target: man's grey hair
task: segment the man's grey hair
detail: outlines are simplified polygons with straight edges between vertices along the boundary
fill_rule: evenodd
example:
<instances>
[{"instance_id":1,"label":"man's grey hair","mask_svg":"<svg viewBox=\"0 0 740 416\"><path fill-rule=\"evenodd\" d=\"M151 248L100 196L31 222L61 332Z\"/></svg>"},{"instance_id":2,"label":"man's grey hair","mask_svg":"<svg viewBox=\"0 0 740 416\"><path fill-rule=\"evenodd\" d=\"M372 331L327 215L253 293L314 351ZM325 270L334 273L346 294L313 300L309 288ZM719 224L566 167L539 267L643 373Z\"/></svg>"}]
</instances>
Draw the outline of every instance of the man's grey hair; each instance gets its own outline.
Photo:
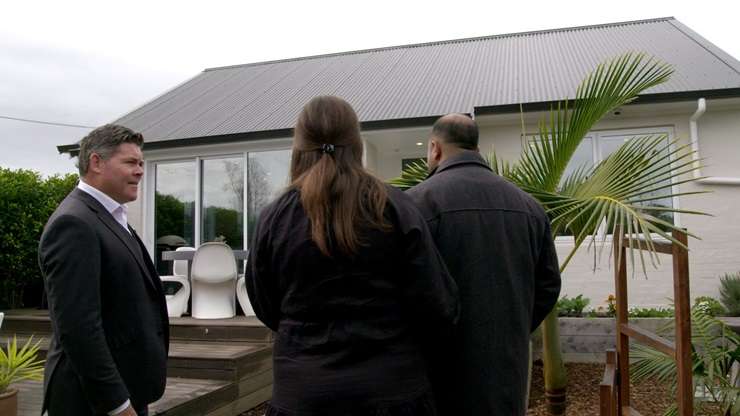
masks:
<instances>
[{"instance_id":1,"label":"man's grey hair","mask_svg":"<svg viewBox=\"0 0 740 416\"><path fill-rule=\"evenodd\" d=\"M132 143L140 147L143 147L143 136L124 126L112 124L108 124L95 129L82 139L80 143L80 150L78 158L78 168L80 177L84 177L88 171L90 158L93 153L97 154L104 160L108 159L115 154L121 144L126 143Z\"/></svg>"}]
</instances>

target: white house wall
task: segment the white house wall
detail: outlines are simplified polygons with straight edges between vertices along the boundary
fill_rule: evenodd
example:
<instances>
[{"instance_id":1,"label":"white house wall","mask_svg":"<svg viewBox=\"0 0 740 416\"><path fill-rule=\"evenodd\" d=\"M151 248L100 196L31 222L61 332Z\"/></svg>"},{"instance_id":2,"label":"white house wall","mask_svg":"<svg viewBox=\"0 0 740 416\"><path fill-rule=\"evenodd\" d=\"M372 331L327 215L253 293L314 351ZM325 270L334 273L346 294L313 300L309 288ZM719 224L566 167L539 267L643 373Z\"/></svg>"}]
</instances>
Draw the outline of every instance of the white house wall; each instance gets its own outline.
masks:
<instances>
[{"instance_id":1,"label":"white house wall","mask_svg":"<svg viewBox=\"0 0 740 416\"><path fill-rule=\"evenodd\" d=\"M711 213L713 217L681 215L676 220L703 240L690 239L691 297L706 295L718 297L719 277L726 273L740 270L740 213L733 207L740 206L740 186L682 185L681 191L711 191L711 193L682 197L678 203L679 208ZM734 99L707 100L707 111L698 123L702 157L707 158L703 175L740 177L740 100ZM660 129L669 131L680 143L689 144L689 119L697 107L695 101L677 103L628 106L620 110L620 115L611 115L595 126L595 131ZM614 293L613 263L608 248L604 248L600 262L593 251L584 246L577 253L564 273L563 294L573 297L581 294L591 299L591 307L603 306L608 295ZM647 278L635 258L637 269L628 283L630 305L642 307L653 307L669 305L673 296L671 258L660 255L661 265L655 270L647 259ZM521 130L522 122L518 114L480 116L476 118L480 126L480 151L485 154L495 148L499 157L513 162L518 159L522 149ZM431 127L426 127L411 134L395 131L389 133L403 143L395 148L379 145L377 172L384 180L398 176L402 158L425 156L426 148L413 148L411 141L416 137L427 137ZM559 259L565 259L573 246L572 240L558 237L557 244ZM544 113L526 114L525 129L528 134L536 132L537 121ZM381 133L373 132L376 137Z\"/></svg>"},{"instance_id":2,"label":"white house wall","mask_svg":"<svg viewBox=\"0 0 740 416\"><path fill-rule=\"evenodd\" d=\"M679 215L678 222L703 240L690 239L690 269L692 297L705 295L718 297L719 277L725 273L740 271L740 212L732 207L740 206L740 186L681 185L681 191L711 191L711 193L682 197L679 202L679 208L711 213L714 217ZM703 175L740 177L740 103L736 100L708 100L706 113L698 122L699 133L702 156L711 167L704 169ZM596 126L595 131L665 127L673 130L674 137L684 144L690 143L689 120L696 107L696 102L674 104L633 106L625 107L619 116L610 116ZM563 293L571 297L581 294L591 299L591 306L603 306L608 295L614 293L613 261L606 247L600 262L592 250L582 247L564 272ZM656 270L648 263L647 278L641 271L639 259L635 259L637 269L628 283L630 306L653 307L670 304L673 297L672 265L670 257L661 255L661 264ZM500 156L514 161L518 157L520 125L489 126L482 122L486 127L482 128L481 150L485 150L485 143L494 142ZM559 237L557 244L559 258L563 261L573 246L572 241Z\"/></svg>"},{"instance_id":3,"label":"white house wall","mask_svg":"<svg viewBox=\"0 0 740 416\"><path fill-rule=\"evenodd\" d=\"M713 217L680 215L678 222L703 240L689 239L692 297L703 295L718 296L719 278L724 273L740 271L740 211L734 207L740 206L740 186L714 186L694 184L681 186L681 191L711 191L711 193L684 197L679 202L680 208L711 213ZM716 99L707 101L707 111L698 123L702 157L707 159L703 175L740 177L740 99ZM364 132L366 153L365 162L367 167L383 179L389 179L399 175L402 158L424 157L426 153L426 142L431 126L414 128ZM152 224L145 221L153 182L150 170L155 161L290 147L290 138L285 139L161 150L145 150L147 176L140 190L140 199L129 205L129 220L137 230L141 230L150 248L153 243ZM665 128L682 143L689 143L689 118L696 108L696 101L678 103L625 106L618 115L611 115L597 125L594 130L599 131L628 129L632 131L650 128ZM606 248L600 261L595 262L594 251L582 247L564 272L563 293L571 297L581 294L591 299L591 307L603 305L608 295L614 292L612 261ZM512 161L518 159L522 148L520 115L516 114L477 116L481 132L480 148L482 153L489 153L494 146L499 157ZM656 271L649 265L646 279L639 270L628 283L631 306L651 307L669 304L673 295L670 257L661 257L662 264ZM572 240L560 237L557 242L558 255L562 261L573 246ZM525 121L527 133L535 133L537 121L542 113L526 114Z\"/></svg>"}]
</instances>

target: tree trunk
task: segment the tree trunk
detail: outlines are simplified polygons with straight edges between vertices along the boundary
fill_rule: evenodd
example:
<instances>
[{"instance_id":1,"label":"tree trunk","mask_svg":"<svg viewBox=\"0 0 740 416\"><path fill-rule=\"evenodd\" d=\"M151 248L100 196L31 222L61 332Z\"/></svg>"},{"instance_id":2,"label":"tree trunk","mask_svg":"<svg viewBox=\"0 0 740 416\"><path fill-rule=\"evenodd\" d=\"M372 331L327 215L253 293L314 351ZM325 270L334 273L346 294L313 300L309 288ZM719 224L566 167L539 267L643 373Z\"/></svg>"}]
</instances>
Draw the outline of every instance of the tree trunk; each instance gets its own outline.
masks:
<instances>
[{"instance_id":1,"label":"tree trunk","mask_svg":"<svg viewBox=\"0 0 740 416\"><path fill-rule=\"evenodd\" d=\"M557 308L553 308L543 322L542 327L543 355L545 391L548 405L548 410L551 415L561 415L565 414L566 404L566 391L567 381L566 372L561 352L560 343Z\"/></svg>"}]
</instances>

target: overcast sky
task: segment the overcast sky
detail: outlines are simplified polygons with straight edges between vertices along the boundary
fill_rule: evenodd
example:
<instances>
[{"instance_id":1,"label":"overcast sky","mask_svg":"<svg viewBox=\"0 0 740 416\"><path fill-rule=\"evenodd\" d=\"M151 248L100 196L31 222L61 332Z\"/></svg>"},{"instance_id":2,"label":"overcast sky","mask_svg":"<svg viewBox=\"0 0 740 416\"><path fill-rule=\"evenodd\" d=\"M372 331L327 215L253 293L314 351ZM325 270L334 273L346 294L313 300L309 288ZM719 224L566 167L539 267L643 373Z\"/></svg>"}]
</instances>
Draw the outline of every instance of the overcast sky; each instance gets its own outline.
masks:
<instances>
[{"instance_id":1,"label":"overcast sky","mask_svg":"<svg viewBox=\"0 0 740 416\"><path fill-rule=\"evenodd\" d=\"M385 46L670 16L675 17L736 58L740 57L739 2L705 1L700 2L662 1L477 1L330 1L133 1L119 2L66 0L62 1L5 1L0 14L0 116L93 126L109 122L197 74L205 68ZM73 160L57 154L56 145L75 143L90 129L51 126L0 119L0 167L34 169L46 175L75 171Z\"/></svg>"}]
</instances>

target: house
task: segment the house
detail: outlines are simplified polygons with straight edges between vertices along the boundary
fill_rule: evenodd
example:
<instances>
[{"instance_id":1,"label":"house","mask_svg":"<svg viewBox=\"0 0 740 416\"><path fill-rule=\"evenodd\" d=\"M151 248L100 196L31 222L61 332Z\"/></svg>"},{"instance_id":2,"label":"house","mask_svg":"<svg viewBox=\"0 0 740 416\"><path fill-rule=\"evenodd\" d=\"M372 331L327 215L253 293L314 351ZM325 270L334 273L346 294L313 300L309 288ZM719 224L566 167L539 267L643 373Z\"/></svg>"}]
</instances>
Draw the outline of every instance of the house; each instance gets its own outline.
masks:
<instances>
[{"instance_id":1,"label":"house","mask_svg":"<svg viewBox=\"0 0 740 416\"><path fill-rule=\"evenodd\" d=\"M708 191L712 193L663 201L681 208L708 212L715 216L675 215L674 221L702 238L690 241L691 295L717 295L720 275L740 269L740 204L740 63L674 18L665 18L417 44L208 69L115 121L144 134L146 170L139 200L131 204L129 220L139 231L152 255L159 258L168 236L177 236L191 246L218 238L237 248L247 248L253 222L262 207L287 185L292 129L301 107L312 97L326 93L343 97L355 107L362 123L366 167L385 180L399 175L403 164L425 155L430 126L438 116L452 112L469 113L481 125L481 152L495 150L506 159L516 160L550 103L573 96L580 81L601 62L628 51L642 51L674 66L675 72L669 82L651 89L635 102L616 111L597 124L577 152L574 164L597 162L634 135L662 134L686 144L693 140L706 164L701 173L709 179L679 187L681 191ZM583 248L565 271L563 293L572 296L583 294L597 307L614 289L611 262L607 253L598 263L594 253ZM638 271L630 284L630 303L636 306L664 306L673 295L670 258L646 278ZM563 259L574 245L571 236L557 237L558 254ZM77 144L58 147L63 152L75 153Z\"/></svg>"}]
</instances>

